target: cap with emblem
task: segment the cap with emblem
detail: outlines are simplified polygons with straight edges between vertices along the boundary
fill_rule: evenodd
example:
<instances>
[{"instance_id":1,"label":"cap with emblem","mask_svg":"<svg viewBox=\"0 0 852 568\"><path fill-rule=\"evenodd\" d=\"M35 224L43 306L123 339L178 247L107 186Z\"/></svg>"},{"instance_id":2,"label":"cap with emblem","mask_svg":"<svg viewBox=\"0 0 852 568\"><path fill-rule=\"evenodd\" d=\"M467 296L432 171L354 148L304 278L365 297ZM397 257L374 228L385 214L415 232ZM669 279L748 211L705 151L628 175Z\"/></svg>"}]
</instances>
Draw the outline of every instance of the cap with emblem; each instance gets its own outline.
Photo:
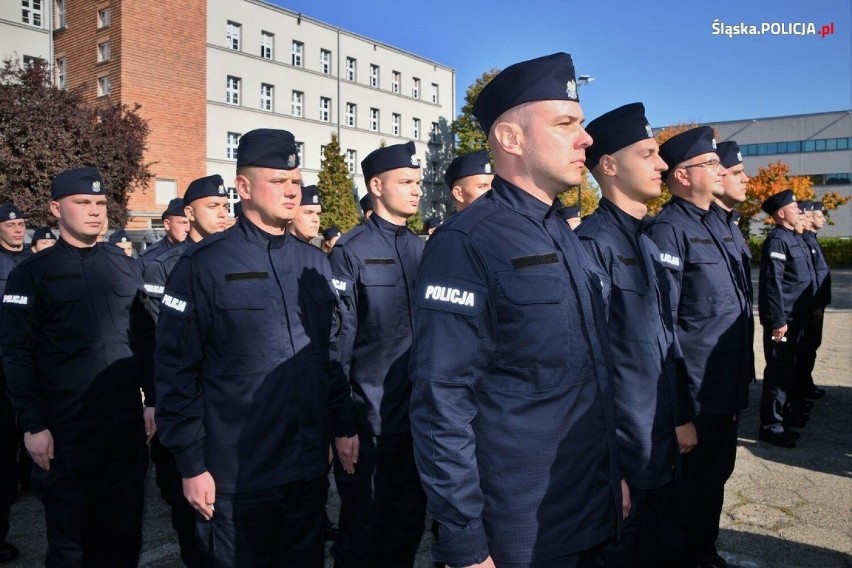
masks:
<instances>
[{"instance_id":1,"label":"cap with emblem","mask_svg":"<svg viewBox=\"0 0 852 568\"><path fill-rule=\"evenodd\" d=\"M700 126L675 135L660 146L660 156L670 168L663 174L665 179L674 171L678 165L693 157L708 153L715 153L717 149L713 128L706 126Z\"/></svg>"},{"instance_id":2,"label":"cap with emblem","mask_svg":"<svg viewBox=\"0 0 852 568\"><path fill-rule=\"evenodd\" d=\"M217 174L193 180L189 185L183 197L184 205L188 205L195 200L206 197L218 197L227 195L224 185L223 178Z\"/></svg>"},{"instance_id":3,"label":"cap with emblem","mask_svg":"<svg viewBox=\"0 0 852 568\"><path fill-rule=\"evenodd\" d=\"M3 222L12 220L23 219L24 215L18 207L12 203L5 203L0 206L0 222Z\"/></svg>"},{"instance_id":4,"label":"cap with emblem","mask_svg":"<svg viewBox=\"0 0 852 568\"><path fill-rule=\"evenodd\" d=\"M490 161L490 156L488 150L481 150L476 152L459 156L454 159L447 168L444 179L447 185L452 188L455 182L461 178L474 175L485 175L492 174L492 169Z\"/></svg>"},{"instance_id":5,"label":"cap with emblem","mask_svg":"<svg viewBox=\"0 0 852 568\"><path fill-rule=\"evenodd\" d=\"M64 171L55 176L51 184L51 199L55 200L70 195L86 194L89 195L104 195L106 191L105 185L102 177L97 168L91 167L82 167Z\"/></svg>"},{"instance_id":6,"label":"cap with emblem","mask_svg":"<svg viewBox=\"0 0 852 568\"><path fill-rule=\"evenodd\" d=\"M730 168L740 164L743 162L739 146L735 141L729 140L717 144L716 152L724 168Z\"/></svg>"},{"instance_id":7,"label":"cap with emblem","mask_svg":"<svg viewBox=\"0 0 852 568\"><path fill-rule=\"evenodd\" d=\"M319 197L318 188L315 184L301 187L301 197L300 206L321 205Z\"/></svg>"},{"instance_id":8,"label":"cap with emblem","mask_svg":"<svg viewBox=\"0 0 852 568\"><path fill-rule=\"evenodd\" d=\"M108 242L111 244L126 243L131 242L131 240L127 233L124 229L118 229L111 234L108 238Z\"/></svg>"},{"instance_id":9,"label":"cap with emblem","mask_svg":"<svg viewBox=\"0 0 852 568\"><path fill-rule=\"evenodd\" d=\"M579 207L575 206L566 206L558 209L554 212L564 220L566 220L580 217L580 211Z\"/></svg>"},{"instance_id":10,"label":"cap with emblem","mask_svg":"<svg viewBox=\"0 0 852 568\"><path fill-rule=\"evenodd\" d=\"M167 208L163 213L161 217L164 220L166 217L173 216L185 217L184 203L183 199L178 197L173 199L169 201Z\"/></svg>"},{"instance_id":11,"label":"cap with emblem","mask_svg":"<svg viewBox=\"0 0 852 568\"><path fill-rule=\"evenodd\" d=\"M547 100L563 100L579 102L574 66L571 55L561 52L511 65L499 73L482 89L473 106L473 113L484 132L488 134L495 121L507 110L528 102Z\"/></svg>"},{"instance_id":12,"label":"cap with emblem","mask_svg":"<svg viewBox=\"0 0 852 568\"><path fill-rule=\"evenodd\" d=\"M414 142L406 142L408 143L388 146L376 149L369 154L361 163L362 171L365 179L368 183L371 178L385 171L401 168L420 168L420 164L416 157L416 148Z\"/></svg>"},{"instance_id":13,"label":"cap with emblem","mask_svg":"<svg viewBox=\"0 0 852 568\"><path fill-rule=\"evenodd\" d=\"M369 211L371 211L374 209L372 201L370 194L366 194L359 200L359 204L362 210L362 213L365 214Z\"/></svg>"},{"instance_id":14,"label":"cap with emblem","mask_svg":"<svg viewBox=\"0 0 852 568\"><path fill-rule=\"evenodd\" d=\"M795 197L793 191L790 189L786 189L769 197L762 203L761 208L767 214L771 215L780 209L790 204L795 203Z\"/></svg>"},{"instance_id":15,"label":"cap with emblem","mask_svg":"<svg viewBox=\"0 0 852 568\"><path fill-rule=\"evenodd\" d=\"M594 169L603 155L609 155L636 142L653 138L653 132L645 115L645 106L640 102L625 105L610 111L591 121L586 128L587 133L592 137L593 143L586 151L586 166L589 170Z\"/></svg>"},{"instance_id":16,"label":"cap with emblem","mask_svg":"<svg viewBox=\"0 0 852 568\"><path fill-rule=\"evenodd\" d=\"M336 226L332 226L322 231L322 236L324 240L329 241L332 239L341 235L340 229Z\"/></svg>"},{"instance_id":17,"label":"cap with emblem","mask_svg":"<svg viewBox=\"0 0 852 568\"><path fill-rule=\"evenodd\" d=\"M252 166L285 170L292 170L299 166L298 150L293 134L286 130L272 129L257 129L244 134L240 139L237 151L237 167Z\"/></svg>"},{"instance_id":18,"label":"cap with emblem","mask_svg":"<svg viewBox=\"0 0 852 568\"><path fill-rule=\"evenodd\" d=\"M31 242L35 243L40 240L57 240L57 238L54 234L49 227L42 227L34 230L32 237Z\"/></svg>"},{"instance_id":19,"label":"cap with emblem","mask_svg":"<svg viewBox=\"0 0 852 568\"><path fill-rule=\"evenodd\" d=\"M821 201L814 201L813 204L813 211L817 212L816 211L824 213L826 212L826 208L823 202Z\"/></svg>"},{"instance_id":20,"label":"cap with emblem","mask_svg":"<svg viewBox=\"0 0 852 568\"><path fill-rule=\"evenodd\" d=\"M799 206L799 210L803 213L815 210L814 209L814 202L807 200L798 200L797 205Z\"/></svg>"}]
</instances>

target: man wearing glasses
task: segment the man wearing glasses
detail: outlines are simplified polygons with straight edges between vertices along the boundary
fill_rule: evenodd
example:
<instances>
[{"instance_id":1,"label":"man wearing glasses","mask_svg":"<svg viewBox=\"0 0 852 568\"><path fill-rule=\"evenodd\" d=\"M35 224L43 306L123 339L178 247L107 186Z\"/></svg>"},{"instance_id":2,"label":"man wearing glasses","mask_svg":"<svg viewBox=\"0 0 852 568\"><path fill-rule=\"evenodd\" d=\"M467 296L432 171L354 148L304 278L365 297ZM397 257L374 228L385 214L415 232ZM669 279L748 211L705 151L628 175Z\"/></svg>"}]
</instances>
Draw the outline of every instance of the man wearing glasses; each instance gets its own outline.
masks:
<instances>
[{"instance_id":1,"label":"man wearing glasses","mask_svg":"<svg viewBox=\"0 0 852 568\"><path fill-rule=\"evenodd\" d=\"M705 567L725 567L729 565L717 554L715 547L723 501L724 485L733 470L737 438L737 414L747 403L750 363L746 296L741 287L739 270L727 252L721 234L715 230L716 217L710 206L724 193L725 168L721 165L712 128L698 127L676 135L660 147L660 155L670 167L662 177L673 197L646 231L659 248L661 262L668 270L677 333L683 354L695 416L694 422L698 440L695 450L682 456L683 474L673 485L661 518L664 549L670 551L672 564Z\"/></svg>"}]
</instances>

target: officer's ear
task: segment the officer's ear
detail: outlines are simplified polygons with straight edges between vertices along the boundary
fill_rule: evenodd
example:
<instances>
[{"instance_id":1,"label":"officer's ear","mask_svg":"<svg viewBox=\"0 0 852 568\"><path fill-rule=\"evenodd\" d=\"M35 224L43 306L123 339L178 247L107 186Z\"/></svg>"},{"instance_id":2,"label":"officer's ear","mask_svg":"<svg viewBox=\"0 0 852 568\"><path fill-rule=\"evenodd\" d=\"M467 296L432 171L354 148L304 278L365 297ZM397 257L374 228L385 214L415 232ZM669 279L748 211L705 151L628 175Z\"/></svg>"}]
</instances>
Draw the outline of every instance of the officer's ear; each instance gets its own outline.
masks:
<instances>
[{"instance_id":1,"label":"officer's ear","mask_svg":"<svg viewBox=\"0 0 852 568\"><path fill-rule=\"evenodd\" d=\"M604 175L611 177L617 175L617 163L614 157L608 154L604 154L600 159L598 164L595 169Z\"/></svg>"},{"instance_id":2,"label":"officer's ear","mask_svg":"<svg viewBox=\"0 0 852 568\"><path fill-rule=\"evenodd\" d=\"M186 205L184 208L184 212L187 219L191 222L195 221L194 210L191 204L190 205Z\"/></svg>"},{"instance_id":3,"label":"officer's ear","mask_svg":"<svg viewBox=\"0 0 852 568\"><path fill-rule=\"evenodd\" d=\"M369 191L373 196L377 197L381 197L382 193L383 183L383 173L376 175L370 179L369 186Z\"/></svg>"},{"instance_id":4,"label":"officer's ear","mask_svg":"<svg viewBox=\"0 0 852 568\"><path fill-rule=\"evenodd\" d=\"M689 179L688 173L686 168L679 166L677 166L674 170L669 176L670 178L674 178L679 184L685 187L691 186L691 183Z\"/></svg>"},{"instance_id":5,"label":"officer's ear","mask_svg":"<svg viewBox=\"0 0 852 568\"><path fill-rule=\"evenodd\" d=\"M522 131L519 125L513 122L504 121L494 125L492 135L489 143L493 149L493 144L495 144L507 154L516 155L521 155L521 145L523 138Z\"/></svg>"},{"instance_id":6,"label":"officer's ear","mask_svg":"<svg viewBox=\"0 0 852 568\"><path fill-rule=\"evenodd\" d=\"M241 200L250 200L250 190L253 179L252 175L253 171L251 167L243 167L238 169L234 182L236 190Z\"/></svg>"},{"instance_id":7,"label":"officer's ear","mask_svg":"<svg viewBox=\"0 0 852 568\"><path fill-rule=\"evenodd\" d=\"M61 219L61 211L59 202L55 200L51 200L49 204L49 209L52 215L58 219Z\"/></svg>"},{"instance_id":8,"label":"officer's ear","mask_svg":"<svg viewBox=\"0 0 852 568\"><path fill-rule=\"evenodd\" d=\"M458 185L453 185L451 192L454 199L459 203L464 203L462 187Z\"/></svg>"}]
</instances>

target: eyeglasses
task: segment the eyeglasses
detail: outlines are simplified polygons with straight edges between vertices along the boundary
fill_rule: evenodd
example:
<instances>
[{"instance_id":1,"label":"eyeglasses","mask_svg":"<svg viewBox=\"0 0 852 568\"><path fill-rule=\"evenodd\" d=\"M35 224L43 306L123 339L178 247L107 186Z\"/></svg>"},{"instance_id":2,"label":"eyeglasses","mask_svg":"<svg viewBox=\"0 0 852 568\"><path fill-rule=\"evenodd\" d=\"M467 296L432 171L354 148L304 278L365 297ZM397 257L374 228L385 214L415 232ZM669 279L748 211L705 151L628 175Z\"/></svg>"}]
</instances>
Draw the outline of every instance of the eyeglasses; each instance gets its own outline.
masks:
<instances>
[{"instance_id":1,"label":"eyeglasses","mask_svg":"<svg viewBox=\"0 0 852 568\"><path fill-rule=\"evenodd\" d=\"M716 159L713 159L703 162L686 166L680 166L685 169L702 166L710 169L717 169L721 164L720 160Z\"/></svg>"}]
</instances>

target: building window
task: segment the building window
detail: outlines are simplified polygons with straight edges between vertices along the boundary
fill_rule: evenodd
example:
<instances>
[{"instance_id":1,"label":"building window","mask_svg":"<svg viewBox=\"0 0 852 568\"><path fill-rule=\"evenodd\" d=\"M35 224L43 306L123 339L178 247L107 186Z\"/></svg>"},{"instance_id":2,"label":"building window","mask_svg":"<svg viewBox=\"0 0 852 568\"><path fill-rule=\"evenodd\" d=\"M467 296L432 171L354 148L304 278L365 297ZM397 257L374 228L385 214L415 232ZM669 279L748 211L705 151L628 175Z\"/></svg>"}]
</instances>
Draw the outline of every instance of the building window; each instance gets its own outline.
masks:
<instances>
[{"instance_id":1,"label":"building window","mask_svg":"<svg viewBox=\"0 0 852 568\"><path fill-rule=\"evenodd\" d=\"M401 73L397 71L392 71L392 93L400 93L401 77Z\"/></svg>"},{"instance_id":2,"label":"building window","mask_svg":"<svg viewBox=\"0 0 852 568\"><path fill-rule=\"evenodd\" d=\"M303 117L303 93L298 91L292 91L291 103L291 112L292 116L297 117Z\"/></svg>"},{"instance_id":3,"label":"building window","mask_svg":"<svg viewBox=\"0 0 852 568\"><path fill-rule=\"evenodd\" d=\"M265 59L272 59L274 52L274 34L269 32L263 31L261 33L261 51L260 56Z\"/></svg>"},{"instance_id":4,"label":"building window","mask_svg":"<svg viewBox=\"0 0 852 568\"><path fill-rule=\"evenodd\" d=\"M66 58L58 58L56 61L55 74L56 72L56 86L61 89L66 89Z\"/></svg>"},{"instance_id":5,"label":"building window","mask_svg":"<svg viewBox=\"0 0 852 568\"><path fill-rule=\"evenodd\" d=\"M401 115L394 113L392 116L392 134L398 136L400 135L401 127Z\"/></svg>"},{"instance_id":6,"label":"building window","mask_svg":"<svg viewBox=\"0 0 852 568\"><path fill-rule=\"evenodd\" d=\"M241 134L233 132L227 132L226 157L229 159L237 159L237 152L241 135Z\"/></svg>"},{"instance_id":7,"label":"building window","mask_svg":"<svg viewBox=\"0 0 852 568\"><path fill-rule=\"evenodd\" d=\"M346 161L348 170L350 174L356 174L357 156L356 150L348 149L346 152Z\"/></svg>"},{"instance_id":8,"label":"building window","mask_svg":"<svg viewBox=\"0 0 852 568\"><path fill-rule=\"evenodd\" d=\"M304 43L294 40L292 44L292 65L298 67L303 67L303 59Z\"/></svg>"},{"instance_id":9,"label":"building window","mask_svg":"<svg viewBox=\"0 0 852 568\"><path fill-rule=\"evenodd\" d=\"M379 88L379 66L371 63L370 68L370 87Z\"/></svg>"},{"instance_id":10,"label":"building window","mask_svg":"<svg viewBox=\"0 0 852 568\"><path fill-rule=\"evenodd\" d=\"M371 131L378 132L380 124L379 125L380 118L379 109L371 108L370 111L370 123L369 127Z\"/></svg>"},{"instance_id":11,"label":"building window","mask_svg":"<svg viewBox=\"0 0 852 568\"><path fill-rule=\"evenodd\" d=\"M357 115L357 108L356 104L352 103L346 103L346 125L352 127L356 127Z\"/></svg>"},{"instance_id":12,"label":"building window","mask_svg":"<svg viewBox=\"0 0 852 568\"><path fill-rule=\"evenodd\" d=\"M97 93L99 97L105 96L109 96L111 84L110 83L110 77L107 75L98 78L98 86Z\"/></svg>"},{"instance_id":13,"label":"building window","mask_svg":"<svg viewBox=\"0 0 852 568\"><path fill-rule=\"evenodd\" d=\"M25 68L30 68L39 63L43 64L46 62L41 58L33 56L24 55L22 59Z\"/></svg>"},{"instance_id":14,"label":"building window","mask_svg":"<svg viewBox=\"0 0 852 568\"><path fill-rule=\"evenodd\" d=\"M260 109L268 111L272 111L273 109L274 89L273 85L263 83L261 84L260 105Z\"/></svg>"},{"instance_id":15,"label":"building window","mask_svg":"<svg viewBox=\"0 0 852 568\"><path fill-rule=\"evenodd\" d=\"M431 123L430 138L429 142L436 143L440 143L440 127L438 123L434 122Z\"/></svg>"},{"instance_id":16,"label":"building window","mask_svg":"<svg viewBox=\"0 0 852 568\"><path fill-rule=\"evenodd\" d=\"M357 75L357 63L356 59L350 57L346 57L346 79L350 81L356 81Z\"/></svg>"},{"instance_id":17,"label":"building window","mask_svg":"<svg viewBox=\"0 0 852 568\"><path fill-rule=\"evenodd\" d=\"M177 196L177 184L176 180L164 179L156 179L155 184L155 202L161 204L167 204L169 201Z\"/></svg>"},{"instance_id":18,"label":"building window","mask_svg":"<svg viewBox=\"0 0 852 568\"><path fill-rule=\"evenodd\" d=\"M61 29L65 28L67 24L66 19L66 5L65 0L55 0L56 12L56 29Z\"/></svg>"},{"instance_id":19,"label":"building window","mask_svg":"<svg viewBox=\"0 0 852 568\"><path fill-rule=\"evenodd\" d=\"M98 49L97 60L99 63L109 61L110 59L110 41L106 41L98 44Z\"/></svg>"},{"instance_id":20,"label":"building window","mask_svg":"<svg viewBox=\"0 0 852 568\"><path fill-rule=\"evenodd\" d=\"M421 97L420 96L420 88L421 84L420 79L415 77L412 81L412 97L417 98Z\"/></svg>"},{"instance_id":21,"label":"building window","mask_svg":"<svg viewBox=\"0 0 852 568\"><path fill-rule=\"evenodd\" d=\"M326 145L321 145L320 148L320 164L324 164L325 157Z\"/></svg>"},{"instance_id":22,"label":"building window","mask_svg":"<svg viewBox=\"0 0 852 568\"><path fill-rule=\"evenodd\" d=\"M331 74L331 51L322 49L320 51L320 71L324 74Z\"/></svg>"},{"instance_id":23,"label":"building window","mask_svg":"<svg viewBox=\"0 0 852 568\"><path fill-rule=\"evenodd\" d=\"M42 0L22 0L22 22L25 24L36 27L42 27L42 18L43 14L42 9Z\"/></svg>"},{"instance_id":24,"label":"building window","mask_svg":"<svg viewBox=\"0 0 852 568\"><path fill-rule=\"evenodd\" d=\"M239 51L240 49L241 24L228 20L226 29L227 47L230 49Z\"/></svg>"},{"instance_id":25,"label":"building window","mask_svg":"<svg viewBox=\"0 0 852 568\"><path fill-rule=\"evenodd\" d=\"M433 103L438 104L439 102L439 88L438 84L432 83L431 86L431 99Z\"/></svg>"},{"instance_id":26,"label":"building window","mask_svg":"<svg viewBox=\"0 0 852 568\"><path fill-rule=\"evenodd\" d=\"M420 118L412 118L412 138L420 140L421 123Z\"/></svg>"},{"instance_id":27,"label":"building window","mask_svg":"<svg viewBox=\"0 0 852 568\"><path fill-rule=\"evenodd\" d=\"M226 85L226 103L234 105L240 105L240 88L241 80L239 77L231 76L227 76Z\"/></svg>"},{"instance_id":28,"label":"building window","mask_svg":"<svg viewBox=\"0 0 852 568\"><path fill-rule=\"evenodd\" d=\"M296 144L297 152L300 166L304 166L304 143L302 142L298 142L297 140Z\"/></svg>"},{"instance_id":29,"label":"building window","mask_svg":"<svg viewBox=\"0 0 852 568\"><path fill-rule=\"evenodd\" d=\"M430 175L429 178L432 182L440 182L439 174L440 168L440 162L434 161L429 164Z\"/></svg>"},{"instance_id":30,"label":"building window","mask_svg":"<svg viewBox=\"0 0 852 568\"><path fill-rule=\"evenodd\" d=\"M235 216L235 208L236 204L240 202L240 199L237 191L235 187L227 187L228 207L230 216Z\"/></svg>"},{"instance_id":31,"label":"building window","mask_svg":"<svg viewBox=\"0 0 852 568\"><path fill-rule=\"evenodd\" d=\"M111 20L111 13L109 7L98 10L97 15L97 27L102 28L110 26Z\"/></svg>"},{"instance_id":32,"label":"building window","mask_svg":"<svg viewBox=\"0 0 852 568\"><path fill-rule=\"evenodd\" d=\"M319 119L324 122L329 122L331 115L331 99L326 97L320 97L320 106Z\"/></svg>"}]
</instances>

